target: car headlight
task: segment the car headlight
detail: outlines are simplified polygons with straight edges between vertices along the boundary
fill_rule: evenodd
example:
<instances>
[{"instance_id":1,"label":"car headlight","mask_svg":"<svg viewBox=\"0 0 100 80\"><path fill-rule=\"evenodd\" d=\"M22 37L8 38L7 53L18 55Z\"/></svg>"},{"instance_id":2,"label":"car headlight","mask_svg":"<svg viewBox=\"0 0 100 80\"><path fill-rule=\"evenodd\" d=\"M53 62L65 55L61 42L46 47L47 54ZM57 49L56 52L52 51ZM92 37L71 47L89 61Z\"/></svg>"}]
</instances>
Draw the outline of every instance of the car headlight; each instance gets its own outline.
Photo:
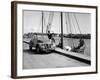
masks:
<instances>
[{"instance_id":1,"label":"car headlight","mask_svg":"<svg viewBox=\"0 0 100 80\"><path fill-rule=\"evenodd\" d=\"M44 46L44 44L39 45L42 46Z\"/></svg>"},{"instance_id":2,"label":"car headlight","mask_svg":"<svg viewBox=\"0 0 100 80\"><path fill-rule=\"evenodd\" d=\"M45 44L43 44L39 45L43 48L45 48Z\"/></svg>"}]
</instances>

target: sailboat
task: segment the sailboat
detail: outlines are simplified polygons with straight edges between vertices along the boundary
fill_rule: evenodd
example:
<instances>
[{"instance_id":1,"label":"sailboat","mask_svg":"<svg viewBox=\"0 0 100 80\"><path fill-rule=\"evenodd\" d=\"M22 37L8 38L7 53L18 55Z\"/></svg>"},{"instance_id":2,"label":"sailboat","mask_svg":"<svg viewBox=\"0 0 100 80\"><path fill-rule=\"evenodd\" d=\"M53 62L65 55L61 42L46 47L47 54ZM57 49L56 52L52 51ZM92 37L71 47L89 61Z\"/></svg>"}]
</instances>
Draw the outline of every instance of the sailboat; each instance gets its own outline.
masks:
<instances>
[{"instance_id":1,"label":"sailboat","mask_svg":"<svg viewBox=\"0 0 100 80\"><path fill-rule=\"evenodd\" d=\"M85 44L84 40L80 38L79 42L81 43L77 44L79 45L75 47L73 40L72 41L72 46L71 47L69 46L64 46L63 43L64 45L63 40L64 36L63 31L63 23L64 19L63 21L64 13L62 12L60 12L61 20L61 35L60 33L61 38L59 42L59 43L58 47L63 48L61 49L66 48L66 50L69 50L75 52L79 52L77 53L82 52L84 53L85 47L86 46L82 46ZM65 17L67 18L68 16L68 18L68 22L67 19L66 20L67 25L69 21L69 25L71 26L69 26L70 30L71 35L72 34L71 25L71 18L70 20L69 13L66 13L64 14L67 15L65 14L69 15L67 16ZM81 31L79 25L79 24L75 15L74 13L73 15L76 21L77 26L78 26L79 32L81 35ZM47 28L46 33L48 30L49 29L50 29L52 23L49 22L47 26ZM76 31L75 25L73 26ZM72 20L73 25L74 23L74 21ZM69 37L72 38L72 37L73 36ZM66 26L67 27L68 27L68 25ZM53 12L53 14L54 14L54 13ZM50 17L50 16L49 15L49 17ZM52 18L53 20L53 17ZM49 25L49 26L48 27L48 25ZM67 29L68 29L69 28L67 28Z\"/></svg>"},{"instance_id":2,"label":"sailboat","mask_svg":"<svg viewBox=\"0 0 100 80\"><path fill-rule=\"evenodd\" d=\"M69 16L69 13L65 13L65 17L63 12L58 12L60 13L61 25L60 23L61 29L60 27L61 31L60 30L61 33L59 34L60 36L59 44L56 46L62 48L60 49L66 48L66 50L71 50L69 51L78 52L78 51L79 50L81 49L78 49L77 50L77 51L75 49L78 48L82 47L81 46L75 47L73 40L72 40L71 44L73 45L71 46L67 46L67 48L64 44L64 41L63 39L64 37L67 38L64 36L63 29L64 26L63 25L65 20L63 19L64 17L69 19L67 20L66 18L66 27L68 32L68 27L67 29L68 25L67 25L69 22L69 29L71 34L72 34L71 25L71 20ZM46 18L44 14L44 10L43 12L42 10L41 15L42 13L41 17L42 21L41 19L42 23L41 27L42 26L41 30L42 28L41 33L37 33L37 35L47 35L48 34L48 30L49 32L52 26L53 27L52 25L55 12L49 12L49 16L47 24L45 24L45 18ZM76 21L76 23L78 27L80 33L81 35L81 30L80 30L78 22L76 17L74 13L74 17ZM44 32L44 24L46 28ZM82 50L83 50L83 53L85 48L84 46L84 49L82 49L81 50L82 53ZM74 24L74 23L72 20L73 24ZM73 36L69 37L72 38L72 37ZM74 27L76 30L75 26ZM42 38L44 38L43 36ZM80 42L82 42L81 40ZM66 15L67 15L67 16L66 17ZM45 32L46 32L46 33L45 34Z\"/></svg>"}]
</instances>

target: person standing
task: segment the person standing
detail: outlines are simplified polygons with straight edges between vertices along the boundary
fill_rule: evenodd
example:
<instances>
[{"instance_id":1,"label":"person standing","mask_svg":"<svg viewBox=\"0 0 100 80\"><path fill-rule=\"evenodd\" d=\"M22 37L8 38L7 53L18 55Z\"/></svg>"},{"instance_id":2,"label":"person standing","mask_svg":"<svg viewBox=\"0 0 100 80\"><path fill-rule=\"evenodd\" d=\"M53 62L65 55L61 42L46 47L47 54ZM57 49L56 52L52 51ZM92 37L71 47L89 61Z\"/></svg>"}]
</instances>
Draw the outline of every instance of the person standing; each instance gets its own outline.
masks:
<instances>
[{"instance_id":1,"label":"person standing","mask_svg":"<svg viewBox=\"0 0 100 80\"><path fill-rule=\"evenodd\" d=\"M51 35L50 31L48 31L47 35L50 41L51 44L52 37L52 33Z\"/></svg>"}]
</instances>

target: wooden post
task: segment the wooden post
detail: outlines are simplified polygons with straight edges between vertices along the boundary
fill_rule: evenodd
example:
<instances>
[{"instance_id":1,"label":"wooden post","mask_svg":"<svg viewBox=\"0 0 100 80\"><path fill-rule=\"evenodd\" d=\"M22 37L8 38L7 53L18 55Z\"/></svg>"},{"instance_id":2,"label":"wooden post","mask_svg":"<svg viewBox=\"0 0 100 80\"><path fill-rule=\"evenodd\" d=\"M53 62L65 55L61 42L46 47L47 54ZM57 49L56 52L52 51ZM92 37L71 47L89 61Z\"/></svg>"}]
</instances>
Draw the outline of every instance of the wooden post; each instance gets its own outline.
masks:
<instances>
[{"instance_id":1,"label":"wooden post","mask_svg":"<svg viewBox=\"0 0 100 80\"><path fill-rule=\"evenodd\" d=\"M61 47L63 50L63 13L61 11Z\"/></svg>"}]
</instances>

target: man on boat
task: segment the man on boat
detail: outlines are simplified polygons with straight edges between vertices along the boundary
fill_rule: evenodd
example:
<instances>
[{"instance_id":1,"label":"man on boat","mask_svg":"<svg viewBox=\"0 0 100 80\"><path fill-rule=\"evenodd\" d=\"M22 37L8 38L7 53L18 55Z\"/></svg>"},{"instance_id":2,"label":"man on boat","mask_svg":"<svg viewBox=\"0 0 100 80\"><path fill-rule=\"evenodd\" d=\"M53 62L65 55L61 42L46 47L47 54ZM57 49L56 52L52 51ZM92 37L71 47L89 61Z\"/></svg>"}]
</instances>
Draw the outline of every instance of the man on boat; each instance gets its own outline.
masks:
<instances>
[{"instance_id":1,"label":"man on boat","mask_svg":"<svg viewBox=\"0 0 100 80\"><path fill-rule=\"evenodd\" d=\"M51 31L48 31L47 35L51 43L52 35L50 32Z\"/></svg>"},{"instance_id":2,"label":"man on boat","mask_svg":"<svg viewBox=\"0 0 100 80\"><path fill-rule=\"evenodd\" d=\"M50 31L48 31L47 35L49 39L51 44L55 46L55 40L53 36L54 36L54 33L50 33Z\"/></svg>"},{"instance_id":3,"label":"man on boat","mask_svg":"<svg viewBox=\"0 0 100 80\"><path fill-rule=\"evenodd\" d=\"M84 49L85 47L85 43L83 39L81 38L79 41L79 42L78 46L73 48L72 51L74 52L78 52Z\"/></svg>"}]
</instances>

